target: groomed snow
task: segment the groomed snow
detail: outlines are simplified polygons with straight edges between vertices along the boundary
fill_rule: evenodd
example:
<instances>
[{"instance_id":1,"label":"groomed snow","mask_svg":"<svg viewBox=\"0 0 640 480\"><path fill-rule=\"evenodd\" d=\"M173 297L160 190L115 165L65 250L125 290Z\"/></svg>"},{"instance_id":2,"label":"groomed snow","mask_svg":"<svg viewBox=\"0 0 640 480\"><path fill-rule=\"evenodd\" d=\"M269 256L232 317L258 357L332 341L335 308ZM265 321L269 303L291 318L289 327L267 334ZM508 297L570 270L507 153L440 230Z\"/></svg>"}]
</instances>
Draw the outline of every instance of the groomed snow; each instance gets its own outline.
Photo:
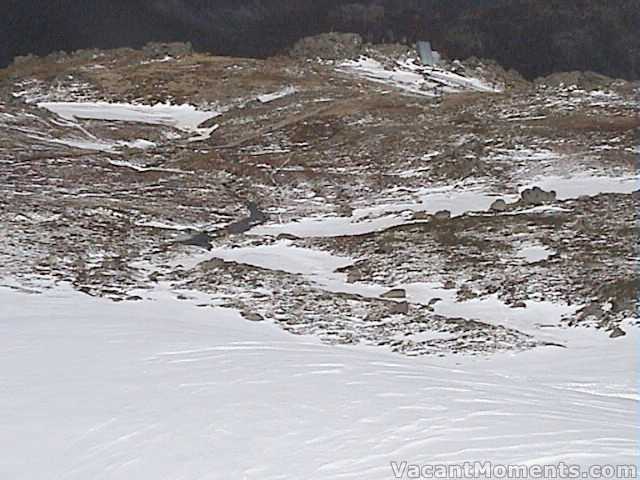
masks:
<instances>
[{"instance_id":1,"label":"groomed snow","mask_svg":"<svg viewBox=\"0 0 640 480\"><path fill-rule=\"evenodd\" d=\"M378 349L322 345L312 338L291 336L270 324L244 321L235 311L198 307L162 293L142 293L154 299L135 303L113 303L61 288L37 296L0 288L0 378L3 384L0 399L0 470L3 478L84 480L229 479L291 480L310 479L394 479L390 462L429 463L488 461L505 464L636 464L638 457L637 336L632 328L627 336L613 341L592 330L568 329L568 348L543 348L521 354L490 357L407 358Z\"/></svg>"}]
</instances>

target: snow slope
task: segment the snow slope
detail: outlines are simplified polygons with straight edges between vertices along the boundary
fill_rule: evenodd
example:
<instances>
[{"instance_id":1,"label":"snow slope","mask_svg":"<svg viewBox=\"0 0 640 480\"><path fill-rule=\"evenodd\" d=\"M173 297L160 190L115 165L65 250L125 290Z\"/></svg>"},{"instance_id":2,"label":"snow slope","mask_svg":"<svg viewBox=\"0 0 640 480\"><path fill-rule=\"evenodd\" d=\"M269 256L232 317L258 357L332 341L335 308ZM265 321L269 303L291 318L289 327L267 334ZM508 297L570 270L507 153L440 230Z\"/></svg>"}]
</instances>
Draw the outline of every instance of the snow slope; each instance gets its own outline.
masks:
<instances>
[{"instance_id":1,"label":"snow slope","mask_svg":"<svg viewBox=\"0 0 640 480\"><path fill-rule=\"evenodd\" d=\"M84 296L65 287L34 295L0 288L0 477L14 479L393 479L390 462L436 463L487 460L505 463L636 463L638 456L637 336L634 329L625 337L612 341L594 330L565 330L568 348L540 348L526 353L488 357L404 358L379 349L327 346L312 338L290 336L271 324L246 322L235 311L194 307L205 298L179 302L163 292L143 293L151 299L135 303L116 303Z\"/></svg>"}]
</instances>

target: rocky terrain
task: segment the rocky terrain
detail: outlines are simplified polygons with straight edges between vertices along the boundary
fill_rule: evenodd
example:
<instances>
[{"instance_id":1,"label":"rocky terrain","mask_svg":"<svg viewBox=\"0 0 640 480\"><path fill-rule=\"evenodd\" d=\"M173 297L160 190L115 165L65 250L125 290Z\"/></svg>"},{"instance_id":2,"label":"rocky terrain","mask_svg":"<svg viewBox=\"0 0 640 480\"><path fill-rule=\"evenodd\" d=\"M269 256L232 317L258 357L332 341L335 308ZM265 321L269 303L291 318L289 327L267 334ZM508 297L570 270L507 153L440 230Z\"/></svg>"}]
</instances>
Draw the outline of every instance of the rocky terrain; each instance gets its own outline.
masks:
<instances>
[{"instance_id":1,"label":"rocky terrain","mask_svg":"<svg viewBox=\"0 0 640 480\"><path fill-rule=\"evenodd\" d=\"M336 45L301 43L291 55L262 60L211 56L192 52L188 45L150 45L142 50L89 51L24 58L0 72L0 276L2 284L37 291L63 281L88 294L125 302L143 299L151 289L168 288L178 299L188 299L195 290L211 298L201 307L224 306L240 310L247 321L273 321L294 334L315 334L327 342L376 344L408 355L492 352L557 344L553 331L570 328L597 328L615 338L638 326L638 133L640 129L640 85L579 71L528 81L488 60L453 61L436 68L419 66L415 53L403 47L354 45L338 37Z\"/></svg>"}]
</instances>

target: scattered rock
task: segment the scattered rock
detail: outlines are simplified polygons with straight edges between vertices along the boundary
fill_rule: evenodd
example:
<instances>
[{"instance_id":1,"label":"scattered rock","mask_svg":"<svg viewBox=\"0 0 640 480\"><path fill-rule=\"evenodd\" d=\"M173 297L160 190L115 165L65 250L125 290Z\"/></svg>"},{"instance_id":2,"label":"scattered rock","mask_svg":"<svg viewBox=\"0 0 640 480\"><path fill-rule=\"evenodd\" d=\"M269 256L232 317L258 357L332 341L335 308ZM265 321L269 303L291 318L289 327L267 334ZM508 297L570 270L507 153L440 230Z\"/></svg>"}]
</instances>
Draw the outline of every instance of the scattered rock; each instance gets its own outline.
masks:
<instances>
[{"instance_id":1,"label":"scattered rock","mask_svg":"<svg viewBox=\"0 0 640 480\"><path fill-rule=\"evenodd\" d=\"M626 335L626 332L621 329L622 328L616 327L611 331L610 335L610 338L618 338Z\"/></svg>"},{"instance_id":2,"label":"scattered rock","mask_svg":"<svg viewBox=\"0 0 640 480\"><path fill-rule=\"evenodd\" d=\"M391 299L407 298L406 297L406 290L404 289L393 289L381 295L382 298Z\"/></svg>"}]
</instances>

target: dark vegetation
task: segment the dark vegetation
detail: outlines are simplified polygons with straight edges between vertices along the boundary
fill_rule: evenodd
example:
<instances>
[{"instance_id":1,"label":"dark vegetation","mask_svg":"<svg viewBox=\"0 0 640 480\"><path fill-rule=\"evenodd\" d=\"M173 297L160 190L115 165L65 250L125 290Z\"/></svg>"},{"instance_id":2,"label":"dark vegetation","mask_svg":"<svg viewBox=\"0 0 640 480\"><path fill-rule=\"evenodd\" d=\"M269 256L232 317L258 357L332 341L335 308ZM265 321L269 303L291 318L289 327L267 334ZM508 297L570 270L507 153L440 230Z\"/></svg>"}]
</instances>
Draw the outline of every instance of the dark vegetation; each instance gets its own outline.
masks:
<instances>
[{"instance_id":1,"label":"dark vegetation","mask_svg":"<svg viewBox=\"0 0 640 480\"><path fill-rule=\"evenodd\" d=\"M4 0L5 8L0 21L0 67L8 64L13 57L30 53L43 54L58 50L68 51L84 48L138 47L149 41L191 41L196 49L227 55L265 57L284 50L299 38L331 30L358 32L370 42L413 42L417 39L431 39L436 47L450 57L463 58L474 56L493 58L505 66L516 69L529 78L566 70L593 70L610 76L640 79L640 0L368 0L360 1L327 0Z\"/></svg>"}]
</instances>

